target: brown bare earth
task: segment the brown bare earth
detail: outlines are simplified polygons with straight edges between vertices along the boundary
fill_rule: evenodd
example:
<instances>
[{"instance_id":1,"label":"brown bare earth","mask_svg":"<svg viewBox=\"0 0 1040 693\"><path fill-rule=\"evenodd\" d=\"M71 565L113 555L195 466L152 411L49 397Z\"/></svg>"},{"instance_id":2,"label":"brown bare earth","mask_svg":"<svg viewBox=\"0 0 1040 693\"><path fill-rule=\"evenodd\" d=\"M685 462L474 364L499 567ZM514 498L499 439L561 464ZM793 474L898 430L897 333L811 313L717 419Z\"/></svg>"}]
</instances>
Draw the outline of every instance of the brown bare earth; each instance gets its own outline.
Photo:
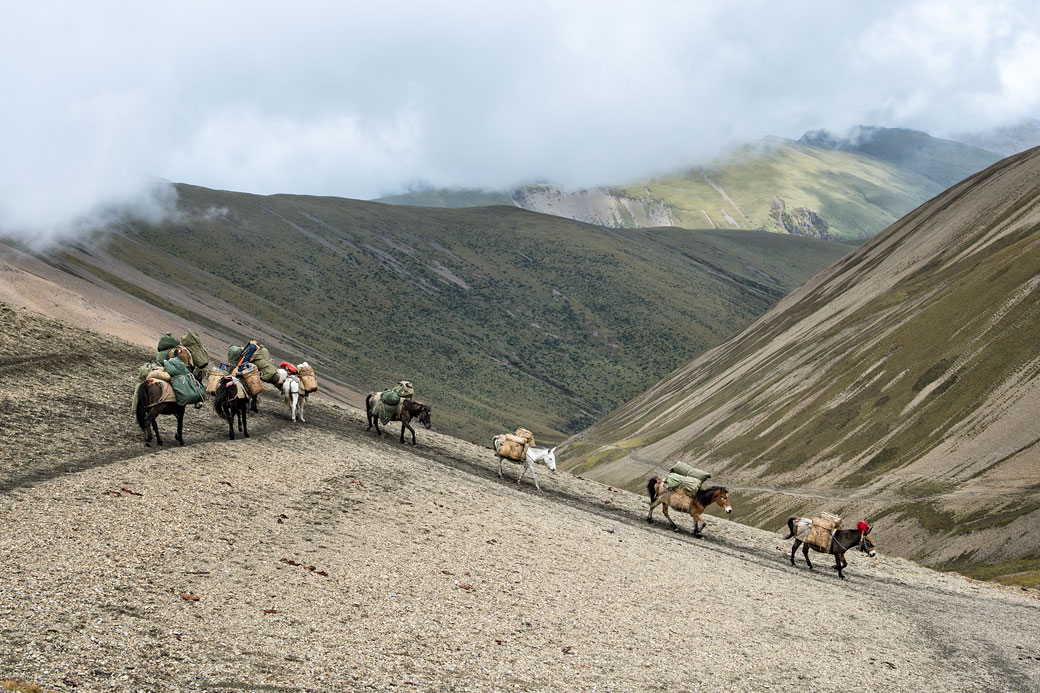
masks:
<instances>
[{"instance_id":1,"label":"brown bare earth","mask_svg":"<svg viewBox=\"0 0 1040 693\"><path fill-rule=\"evenodd\" d=\"M843 691L1036 690L1040 685L1040 592L977 582L885 555L885 530L876 529L880 559L849 553L848 581L839 581L824 556L813 553L817 571L789 565L782 535L713 517L703 539L692 538L690 518L678 518L682 532L645 524L646 498L539 467L540 491L515 484L516 466L500 481L491 453L483 447L420 428L417 448L366 432L361 412L314 396L304 424L291 425L271 390L250 422L251 439L226 440L226 428L209 407L186 412L184 448L172 444L172 417L160 419L167 445L146 449L127 407L140 347L0 303L0 557L0 679L15 679L50 690L338 691L342 690Z\"/></svg>"}]
</instances>

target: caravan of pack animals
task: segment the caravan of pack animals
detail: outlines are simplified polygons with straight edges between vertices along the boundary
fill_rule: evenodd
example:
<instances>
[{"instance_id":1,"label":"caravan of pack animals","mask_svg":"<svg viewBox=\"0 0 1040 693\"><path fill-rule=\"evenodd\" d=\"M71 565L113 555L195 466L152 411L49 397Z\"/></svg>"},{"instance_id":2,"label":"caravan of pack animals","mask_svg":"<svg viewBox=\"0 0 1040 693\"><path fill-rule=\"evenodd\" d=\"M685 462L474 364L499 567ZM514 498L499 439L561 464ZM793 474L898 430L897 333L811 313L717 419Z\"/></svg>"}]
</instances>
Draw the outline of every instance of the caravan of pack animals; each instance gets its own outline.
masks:
<instances>
[{"instance_id":1,"label":"caravan of pack animals","mask_svg":"<svg viewBox=\"0 0 1040 693\"><path fill-rule=\"evenodd\" d=\"M189 331L180 340L166 332L159 340L155 359L140 366L132 407L148 447L154 437L158 446L163 444L157 420L160 415L173 415L177 422L176 442L184 446L183 419L188 405L201 410L206 396L212 396L214 411L228 427L228 438L234 441L237 431L248 439L248 412L259 413L258 398L266 383L274 386L281 394L286 413L292 422L306 423L304 408L308 396L319 389L314 369L306 362L295 365L283 360L276 365L267 348L254 340L243 346L229 346L225 362L213 363L197 332ZM694 524L693 535L699 538L708 523L702 514L713 504L730 514L733 510L727 487L704 485L712 474L682 462L672 465L667 476L650 478L646 484L650 502L646 522L652 524L654 511L659 505L672 530L679 530L668 509L690 514ZM877 556L869 522L858 521L855 529L841 529L841 517L823 511L818 518L789 517L787 539L794 539L789 559L793 566L799 546L810 571L809 549L834 556L837 575L844 580L845 553L854 548L871 557ZM410 432L412 445L417 445L412 420L416 420L427 429L432 429L430 405L414 399L415 389L411 382L403 379L390 389L369 393L365 399L367 430L374 428L381 438L389 422L401 422L400 443L406 443L405 432ZM505 460L516 463L522 468L516 480L519 485L529 471L535 488L540 491L535 466L542 463L552 472L556 472L556 448L536 448L533 433L522 427L513 432L494 436L491 443L499 463L498 476L502 479Z\"/></svg>"}]
</instances>

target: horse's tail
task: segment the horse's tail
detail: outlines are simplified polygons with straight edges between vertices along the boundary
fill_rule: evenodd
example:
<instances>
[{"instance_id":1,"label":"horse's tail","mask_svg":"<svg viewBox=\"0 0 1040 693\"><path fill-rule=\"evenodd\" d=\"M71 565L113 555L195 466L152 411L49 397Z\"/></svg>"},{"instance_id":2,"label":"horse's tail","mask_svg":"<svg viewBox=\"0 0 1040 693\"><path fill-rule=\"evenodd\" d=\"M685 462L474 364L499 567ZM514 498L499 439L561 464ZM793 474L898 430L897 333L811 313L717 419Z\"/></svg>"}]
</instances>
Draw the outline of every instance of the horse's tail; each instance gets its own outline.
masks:
<instances>
[{"instance_id":1,"label":"horse's tail","mask_svg":"<svg viewBox=\"0 0 1040 693\"><path fill-rule=\"evenodd\" d=\"M214 401L214 411L223 419L227 420L228 416L225 414L225 410L229 392L229 385L228 381L222 379L218 384L215 392Z\"/></svg>"},{"instance_id":2,"label":"horse's tail","mask_svg":"<svg viewBox=\"0 0 1040 693\"><path fill-rule=\"evenodd\" d=\"M658 477L651 477L647 483L647 490L650 498L650 502L653 503L656 499L657 495L656 491L656 487L660 480Z\"/></svg>"},{"instance_id":3,"label":"horse's tail","mask_svg":"<svg viewBox=\"0 0 1040 693\"><path fill-rule=\"evenodd\" d=\"M795 525L796 522L799 518L795 516L790 516L787 522L787 525L790 533L788 537L785 537L785 539L789 539L794 538L796 534Z\"/></svg>"},{"instance_id":4,"label":"horse's tail","mask_svg":"<svg viewBox=\"0 0 1040 693\"><path fill-rule=\"evenodd\" d=\"M147 395L147 384L143 383L138 387L137 394L135 415L140 428L145 431L147 427L146 418L148 408Z\"/></svg>"}]
</instances>

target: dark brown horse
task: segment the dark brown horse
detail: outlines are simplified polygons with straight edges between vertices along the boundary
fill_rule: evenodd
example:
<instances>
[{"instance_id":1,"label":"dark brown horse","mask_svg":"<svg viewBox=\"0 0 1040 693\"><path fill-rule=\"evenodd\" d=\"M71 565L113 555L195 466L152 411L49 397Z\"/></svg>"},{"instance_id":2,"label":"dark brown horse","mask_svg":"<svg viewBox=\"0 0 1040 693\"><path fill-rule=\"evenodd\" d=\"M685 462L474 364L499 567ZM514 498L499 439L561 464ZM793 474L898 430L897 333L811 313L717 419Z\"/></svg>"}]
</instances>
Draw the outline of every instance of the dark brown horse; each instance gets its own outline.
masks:
<instances>
[{"instance_id":1,"label":"dark brown horse","mask_svg":"<svg viewBox=\"0 0 1040 693\"><path fill-rule=\"evenodd\" d=\"M685 513L685 502L682 497L690 498L689 512L694 521L694 536L699 536L707 523L701 515L710 504L716 503L728 513L732 512L732 507L729 500L728 491L725 487L714 486L701 488L691 496L678 493L674 490L668 490L664 488L662 479L654 477L648 481L647 488L651 503L646 520L649 524L653 522L653 512L657 505L661 505L665 516L671 524L673 530L679 529L668 513L669 506L682 505Z\"/></svg>"},{"instance_id":2,"label":"dark brown horse","mask_svg":"<svg viewBox=\"0 0 1040 693\"><path fill-rule=\"evenodd\" d=\"M150 447L153 429L158 446L163 444L155 419L160 415L172 415L177 417L177 432L175 438L180 445L184 445L182 432L185 407L174 402L160 402L163 392L163 388L156 380L147 380L139 386L137 393L136 417L139 425L145 433L145 444Z\"/></svg>"},{"instance_id":3,"label":"dark brown horse","mask_svg":"<svg viewBox=\"0 0 1040 693\"><path fill-rule=\"evenodd\" d=\"M800 536L804 537L812 523L810 519L791 516L787 522L790 534L786 539L795 538L790 557L791 566L795 565L795 554L799 546L803 544L803 555L810 570L814 570L808 555L810 546L814 551L835 555L835 565L839 578L846 579L842 572L847 563L844 557L845 552L851 548L858 548L870 557L876 557L875 545L869 537L872 527L865 522L859 522L856 529L835 530L832 534L831 541L827 550L804 541Z\"/></svg>"},{"instance_id":4,"label":"dark brown horse","mask_svg":"<svg viewBox=\"0 0 1040 693\"><path fill-rule=\"evenodd\" d=\"M249 437L247 425L247 412L249 401L248 392L245 397L239 397L239 388L245 388L243 384L237 382L229 376L225 376L218 383L214 400L214 411L229 424L229 439L235 440L235 419L238 418L238 428L245 438Z\"/></svg>"},{"instance_id":5,"label":"dark brown horse","mask_svg":"<svg viewBox=\"0 0 1040 693\"><path fill-rule=\"evenodd\" d=\"M411 432L412 444L416 445L415 432L410 423L412 419L416 419L427 429L431 429L431 406L408 399L401 399L399 410L388 421L400 421L402 424L400 438L401 443L405 443L404 434L406 429ZM366 431L371 429L374 425L379 436L383 435L379 422L379 416L374 410L381 394L380 392L369 393L366 399L366 412L368 423Z\"/></svg>"}]
</instances>

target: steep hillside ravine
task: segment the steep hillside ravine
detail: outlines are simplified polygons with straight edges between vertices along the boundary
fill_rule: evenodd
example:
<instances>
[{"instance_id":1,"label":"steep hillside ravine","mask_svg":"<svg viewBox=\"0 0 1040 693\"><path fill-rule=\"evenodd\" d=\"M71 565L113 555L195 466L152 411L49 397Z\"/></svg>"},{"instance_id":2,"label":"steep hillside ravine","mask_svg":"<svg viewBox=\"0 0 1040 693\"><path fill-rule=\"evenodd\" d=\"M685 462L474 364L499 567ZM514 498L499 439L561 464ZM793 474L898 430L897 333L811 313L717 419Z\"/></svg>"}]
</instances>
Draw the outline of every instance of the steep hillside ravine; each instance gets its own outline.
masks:
<instances>
[{"instance_id":1,"label":"steep hillside ravine","mask_svg":"<svg viewBox=\"0 0 1040 693\"><path fill-rule=\"evenodd\" d=\"M885 553L885 527L876 529L881 558L849 554L848 581L839 581L823 556L814 554L817 571L790 565L782 536L712 516L703 539L690 536L690 518L678 518L682 532L645 524L646 499L562 472L539 472L543 492L515 484L515 465L501 481L489 449L423 429L414 448L366 431L360 412L316 398L308 405L307 424L290 424L269 392L250 421L251 438L227 441L223 425L209 408L187 411L185 445L145 449L125 407L137 347L17 310L1 343L12 367L0 371L0 399L6 424L0 431L0 551L6 568L0 586L0 679L15 679L51 690L592 690L875 691L1034 690L1040 683L1040 594L931 571ZM52 358L72 347L99 357L76 379L76 360ZM692 653L696 665L677 663L676 653Z\"/></svg>"},{"instance_id":2,"label":"steep hillside ravine","mask_svg":"<svg viewBox=\"0 0 1040 693\"><path fill-rule=\"evenodd\" d=\"M749 521L764 527L791 513L831 510L843 515L865 514L890 526L903 556L985 577L1005 575L1026 584L1040 583L1040 535L1033 531L1040 516L1036 474L1040 464L1036 412L1040 410L1040 358L1036 354L1040 308L1040 148L1003 160L943 193L803 285L736 337L702 355L570 441L564 450L572 468L599 480L635 489L650 475L680 458L709 469L733 487L810 490L830 499L826 505L800 495L758 491Z\"/></svg>"}]
</instances>

